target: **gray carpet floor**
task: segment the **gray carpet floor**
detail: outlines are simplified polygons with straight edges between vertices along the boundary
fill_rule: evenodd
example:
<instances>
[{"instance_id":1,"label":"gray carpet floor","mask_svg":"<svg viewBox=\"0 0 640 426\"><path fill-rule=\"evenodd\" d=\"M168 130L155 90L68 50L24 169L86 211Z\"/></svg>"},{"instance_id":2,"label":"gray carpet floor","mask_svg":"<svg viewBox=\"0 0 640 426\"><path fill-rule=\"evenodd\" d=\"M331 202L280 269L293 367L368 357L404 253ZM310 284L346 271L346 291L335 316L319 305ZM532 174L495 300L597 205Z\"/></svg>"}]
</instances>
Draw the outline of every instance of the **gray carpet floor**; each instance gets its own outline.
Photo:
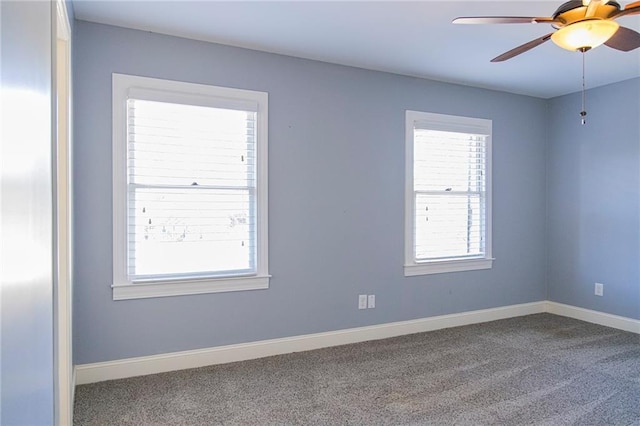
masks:
<instances>
[{"instance_id":1,"label":"gray carpet floor","mask_svg":"<svg viewBox=\"0 0 640 426\"><path fill-rule=\"evenodd\" d=\"M76 391L74 423L78 425L497 425L640 425L640 335L634 334L549 314L528 316L350 345L271 357L255 360L79 386Z\"/></svg>"}]
</instances>

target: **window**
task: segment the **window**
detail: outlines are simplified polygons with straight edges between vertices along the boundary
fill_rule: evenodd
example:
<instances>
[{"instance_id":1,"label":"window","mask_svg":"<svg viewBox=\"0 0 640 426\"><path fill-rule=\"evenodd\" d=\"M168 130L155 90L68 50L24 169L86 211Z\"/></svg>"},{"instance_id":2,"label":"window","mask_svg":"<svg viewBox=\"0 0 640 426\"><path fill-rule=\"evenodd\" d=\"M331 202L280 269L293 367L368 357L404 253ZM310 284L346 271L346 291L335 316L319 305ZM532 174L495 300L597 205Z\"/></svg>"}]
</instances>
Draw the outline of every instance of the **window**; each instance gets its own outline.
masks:
<instances>
[{"instance_id":1,"label":"window","mask_svg":"<svg viewBox=\"0 0 640 426\"><path fill-rule=\"evenodd\" d=\"M267 93L123 75L113 73L113 261L114 273L113 296L114 300L267 288L269 283L267 257Z\"/></svg>"},{"instance_id":2,"label":"window","mask_svg":"<svg viewBox=\"0 0 640 426\"><path fill-rule=\"evenodd\" d=\"M405 269L405 276L492 268L491 250L491 138L492 124L491 120L480 119L411 111L406 111L406 120Z\"/></svg>"}]
</instances>

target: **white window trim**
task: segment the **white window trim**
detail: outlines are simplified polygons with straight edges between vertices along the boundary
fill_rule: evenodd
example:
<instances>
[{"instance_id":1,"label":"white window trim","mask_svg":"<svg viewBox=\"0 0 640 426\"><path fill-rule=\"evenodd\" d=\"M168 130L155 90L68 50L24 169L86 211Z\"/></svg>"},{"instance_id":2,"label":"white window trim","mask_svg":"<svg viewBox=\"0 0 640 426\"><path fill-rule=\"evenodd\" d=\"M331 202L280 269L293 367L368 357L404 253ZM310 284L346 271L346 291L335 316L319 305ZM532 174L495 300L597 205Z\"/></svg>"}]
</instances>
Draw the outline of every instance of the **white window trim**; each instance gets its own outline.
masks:
<instances>
[{"instance_id":1,"label":"white window trim","mask_svg":"<svg viewBox=\"0 0 640 426\"><path fill-rule=\"evenodd\" d=\"M404 276L412 276L474 270L491 269L494 258L492 256L492 153L491 145L492 133L492 120L439 114L407 110L405 125L405 219ZM467 259L458 258L416 262L414 250L415 202L413 183L414 175L413 171L414 131L414 125L416 121L427 123L430 129L435 130L476 133L489 135L486 141L486 174L485 178L486 190L486 220L485 253L483 257L474 257Z\"/></svg>"},{"instance_id":2,"label":"white window trim","mask_svg":"<svg viewBox=\"0 0 640 426\"><path fill-rule=\"evenodd\" d=\"M268 258L268 201L267 197L268 131L268 93L262 92L127 75L114 73L112 77L113 139L112 149L113 203L113 300L160 297L247 290L265 289L269 287ZM257 266L255 274L246 276L220 277L203 279L195 277L168 281L149 281L132 283L128 279L126 271L127 243L126 229L127 221L126 211L127 201L127 163L126 100L130 91L142 91L150 94L155 91L170 92L173 100L183 99L187 104L205 102L207 97L223 98L231 105L241 105L249 100L257 105L258 116L257 121L257 153L258 157L257 170L256 204L257 208Z\"/></svg>"}]
</instances>

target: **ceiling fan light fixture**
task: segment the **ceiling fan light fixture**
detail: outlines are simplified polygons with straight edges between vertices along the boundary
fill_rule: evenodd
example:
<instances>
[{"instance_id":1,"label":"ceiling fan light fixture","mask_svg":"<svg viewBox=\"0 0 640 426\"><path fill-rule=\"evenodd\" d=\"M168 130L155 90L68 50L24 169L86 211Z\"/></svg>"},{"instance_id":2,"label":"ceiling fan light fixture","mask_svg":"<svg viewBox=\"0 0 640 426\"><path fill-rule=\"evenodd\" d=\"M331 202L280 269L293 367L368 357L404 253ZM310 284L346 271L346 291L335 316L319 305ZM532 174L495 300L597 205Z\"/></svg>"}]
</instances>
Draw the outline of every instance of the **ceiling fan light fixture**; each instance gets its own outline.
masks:
<instances>
[{"instance_id":1,"label":"ceiling fan light fixture","mask_svg":"<svg viewBox=\"0 0 640 426\"><path fill-rule=\"evenodd\" d=\"M586 50L600 46L612 37L619 28L619 24L611 20L597 19L590 19L576 22L561 28L552 34L551 38L554 43L560 47L571 51Z\"/></svg>"},{"instance_id":2,"label":"ceiling fan light fixture","mask_svg":"<svg viewBox=\"0 0 640 426\"><path fill-rule=\"evenodd\" d=\"M589 4L594 0L582 0L583 7L584 6L589 6ZM603 4L607 4L609 0L600 0L600 2L598 3L605 5Z\"/></svg>"}]
</instances>

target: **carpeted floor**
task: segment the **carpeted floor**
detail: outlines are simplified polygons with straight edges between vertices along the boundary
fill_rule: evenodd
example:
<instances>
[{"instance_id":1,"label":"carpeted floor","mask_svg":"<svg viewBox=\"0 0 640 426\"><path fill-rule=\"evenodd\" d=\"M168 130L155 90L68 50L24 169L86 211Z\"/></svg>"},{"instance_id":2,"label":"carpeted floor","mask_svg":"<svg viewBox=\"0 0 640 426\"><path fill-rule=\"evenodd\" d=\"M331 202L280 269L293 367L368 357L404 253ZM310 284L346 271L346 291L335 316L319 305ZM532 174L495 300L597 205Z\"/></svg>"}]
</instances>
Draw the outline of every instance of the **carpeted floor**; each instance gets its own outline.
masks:
<instances>
[{"instance_id":1,"label":"carpeted floor","mask_svg":"<svg viewBox=\"0 0 640 426\"><path fill-rule=\"evenodd\" d=\"M74 416L76 425L451 425L640 425L640 335L620 331L549 314L538 314L487 323L243 362L79 386L76 391Z\"/></svg>"}]
</instances>

